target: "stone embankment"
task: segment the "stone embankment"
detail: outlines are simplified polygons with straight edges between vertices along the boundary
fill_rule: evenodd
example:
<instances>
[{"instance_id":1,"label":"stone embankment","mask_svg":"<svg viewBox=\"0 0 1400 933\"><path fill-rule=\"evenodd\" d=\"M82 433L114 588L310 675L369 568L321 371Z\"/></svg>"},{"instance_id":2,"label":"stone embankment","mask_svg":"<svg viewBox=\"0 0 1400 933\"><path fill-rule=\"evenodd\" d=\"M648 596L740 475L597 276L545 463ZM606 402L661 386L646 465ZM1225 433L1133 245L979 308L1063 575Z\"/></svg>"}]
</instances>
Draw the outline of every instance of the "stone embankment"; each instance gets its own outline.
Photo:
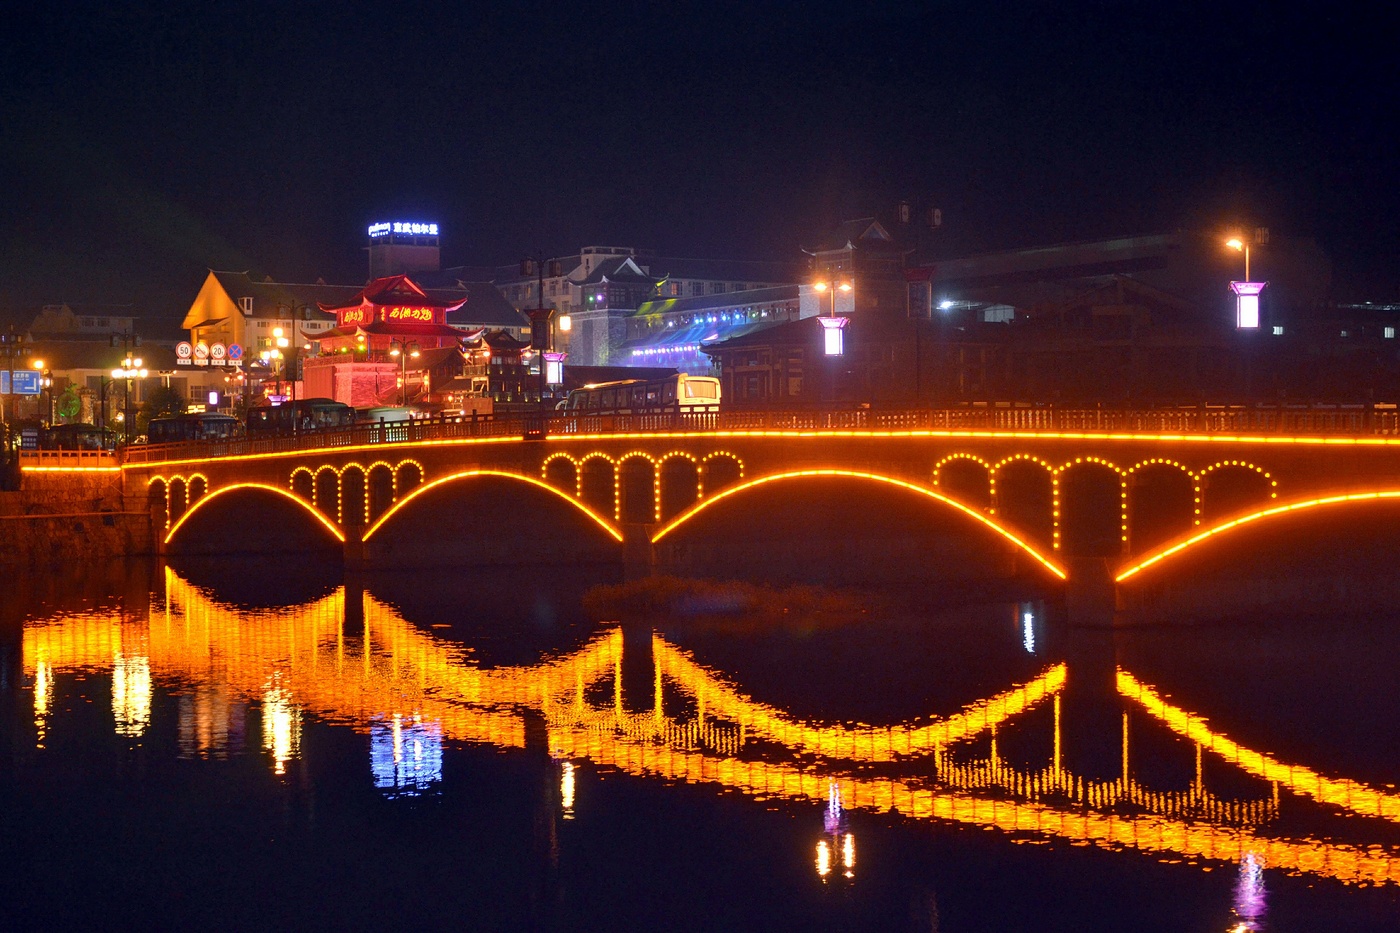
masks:
<instances>
[{"instance_id":1,"label":"stone embankment","mask_svg":"<svg viewBox=\"0 0 1400 933\"><path fill-rule=\"evenodd\" d=\"M78 478L70 475L55 483L27 477L23 490L0 493L0 569L77 567L92 561L154 552L149 515L139 507L145 503L130 503L124 499L120 480L109 476Z\"/></svg>"}]
</instances>

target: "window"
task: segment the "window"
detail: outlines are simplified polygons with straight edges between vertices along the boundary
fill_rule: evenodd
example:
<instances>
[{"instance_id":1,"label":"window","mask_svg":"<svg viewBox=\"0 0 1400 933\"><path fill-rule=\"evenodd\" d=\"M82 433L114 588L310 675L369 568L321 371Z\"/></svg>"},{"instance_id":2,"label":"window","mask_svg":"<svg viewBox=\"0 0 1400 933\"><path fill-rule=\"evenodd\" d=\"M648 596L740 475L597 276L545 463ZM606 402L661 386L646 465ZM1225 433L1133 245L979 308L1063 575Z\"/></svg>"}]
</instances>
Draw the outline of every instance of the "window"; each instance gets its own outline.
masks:
<instances>
[{"instance_id":1,"label":"window","mask_svg":"<svg viewBox=\"0 0 1400 933\"><path fill-rule=\"evenodd\" d=\"M1383 332L1384 339L1394 339L1396 334L1396 328L1393 326L1385 326Z\"/></svg>"},{"instance_id":2,"label":"window","mask_svg":"<svg viewBox=\"0 0 1400 933\"><path fill-rule=\"evenodd\" d=\"M703 296L705 293L705 286L703 282L696 281L691 283L691 292L692 296Z\"/></svg>"},{"instance_id":3,"label":"window","mask_svg":"<svg viewBox=\"0 0 1400 933\"><path fill-rule=\"evenodd\" d=\"M251 296L246 296L239 299L240 310L245 314L251 314L253 310L253 300Z\"/></svg>"},{"instance_id":4,"label":"window","mask_svg":"<svg viewBox=\"0 0 1400 933\"><path fill-rule=\"evenodd\" d=\"M1272 333L1276 336L1282 336L1284 333L1284 327L1280 325L1274 325L1272 328ZM1392 336L1392 334L1388 334L1387 336ZM1387 330L1391 330L1389 327Z\"/></svg>"}]
</instances>

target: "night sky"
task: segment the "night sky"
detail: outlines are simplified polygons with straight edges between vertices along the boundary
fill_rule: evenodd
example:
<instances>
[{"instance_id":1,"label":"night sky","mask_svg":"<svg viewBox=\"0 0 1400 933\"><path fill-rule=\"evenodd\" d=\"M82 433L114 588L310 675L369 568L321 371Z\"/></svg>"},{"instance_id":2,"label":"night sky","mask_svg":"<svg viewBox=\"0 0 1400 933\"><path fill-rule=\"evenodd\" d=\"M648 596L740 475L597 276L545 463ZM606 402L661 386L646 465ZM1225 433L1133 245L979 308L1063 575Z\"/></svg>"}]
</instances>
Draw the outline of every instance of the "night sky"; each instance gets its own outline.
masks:
<instances>
[{"instance_id":1,"label":"night sky","mask_svg":"<svg viewBox=\"0 0 1400 933\"><path fill-rule=\"evenodd\" d=\"M8 14L0 42L0 315L26 321L43 301L134 302L142 313L179 318L210 266L298 281L362 282L365 224L383 218L440 222L446 264L505 264L537 250L558 255L592 243L651 247L665 255L794 260L831 222L888 210L901 198L943 209L939 249L948 254L1192 227L1268 226L1275 235L1315 236L1333 256L1340 297L1400 298L1394 51L1381 24L1338 4L899 4L511 5L507 14L484 4L246 4L191 7L49 4Z\"/></svg>"}]
</instances>

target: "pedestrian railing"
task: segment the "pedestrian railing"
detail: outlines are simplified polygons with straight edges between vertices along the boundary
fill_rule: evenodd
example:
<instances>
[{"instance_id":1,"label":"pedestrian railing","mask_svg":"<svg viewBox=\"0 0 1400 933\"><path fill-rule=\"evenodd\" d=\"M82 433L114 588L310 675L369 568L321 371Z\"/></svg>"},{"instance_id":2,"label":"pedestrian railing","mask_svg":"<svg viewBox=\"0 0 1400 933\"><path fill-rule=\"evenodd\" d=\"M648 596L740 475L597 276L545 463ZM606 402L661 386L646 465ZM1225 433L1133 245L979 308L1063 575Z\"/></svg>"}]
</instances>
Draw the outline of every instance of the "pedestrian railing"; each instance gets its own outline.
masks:
<instances>
[{"instance_id":1,"label":"pedestrian railing","mask_svg":"<svg viewBox=\"0 0 1400 933\"><path fill-rule=\"evenodd\" d=\"M577 414L561 412L516 413L486 417L439 417L418 420L364 424L284 434L247 436L230 440L122 447L118 454L126 464L246 456L303 450L490 438L538 440L548 437L628 434L649 435L708 432L809 431L847 432L966 431L1061 433L1108 433L1336 436L1400 436L1400 417L1394 409L1378 410L1362 406L1327 408L1194 408L1138 410L1006 406L907 410L879 409L776 411L681 411L616 414ZM21 452L25 466L37 462L36 458L111 459L106 453L82 451Z\"/></svg>"}]
</instances>

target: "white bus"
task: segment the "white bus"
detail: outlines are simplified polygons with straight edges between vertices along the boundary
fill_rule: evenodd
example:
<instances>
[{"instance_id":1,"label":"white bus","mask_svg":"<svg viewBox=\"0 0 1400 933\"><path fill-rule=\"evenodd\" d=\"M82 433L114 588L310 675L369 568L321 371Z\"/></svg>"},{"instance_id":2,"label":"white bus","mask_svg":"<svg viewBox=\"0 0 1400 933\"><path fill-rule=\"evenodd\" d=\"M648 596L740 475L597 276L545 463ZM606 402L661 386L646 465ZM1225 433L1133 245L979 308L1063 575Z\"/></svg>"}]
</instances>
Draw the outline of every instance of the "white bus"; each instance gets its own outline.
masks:
<instances>
[{"instance_id":1,"label":"white bus","mask_svg":"<svg viewBox=\"0 0 1400 933\"><path fill-rule=\"evenodd\" d=\"M569 413L590 414L621 414L678 411L717 411L720 403L720 384L719 379L678 373L661 379L634 379L588 385L571 391L560 407Z\"/></svg>"}]
</instances>

